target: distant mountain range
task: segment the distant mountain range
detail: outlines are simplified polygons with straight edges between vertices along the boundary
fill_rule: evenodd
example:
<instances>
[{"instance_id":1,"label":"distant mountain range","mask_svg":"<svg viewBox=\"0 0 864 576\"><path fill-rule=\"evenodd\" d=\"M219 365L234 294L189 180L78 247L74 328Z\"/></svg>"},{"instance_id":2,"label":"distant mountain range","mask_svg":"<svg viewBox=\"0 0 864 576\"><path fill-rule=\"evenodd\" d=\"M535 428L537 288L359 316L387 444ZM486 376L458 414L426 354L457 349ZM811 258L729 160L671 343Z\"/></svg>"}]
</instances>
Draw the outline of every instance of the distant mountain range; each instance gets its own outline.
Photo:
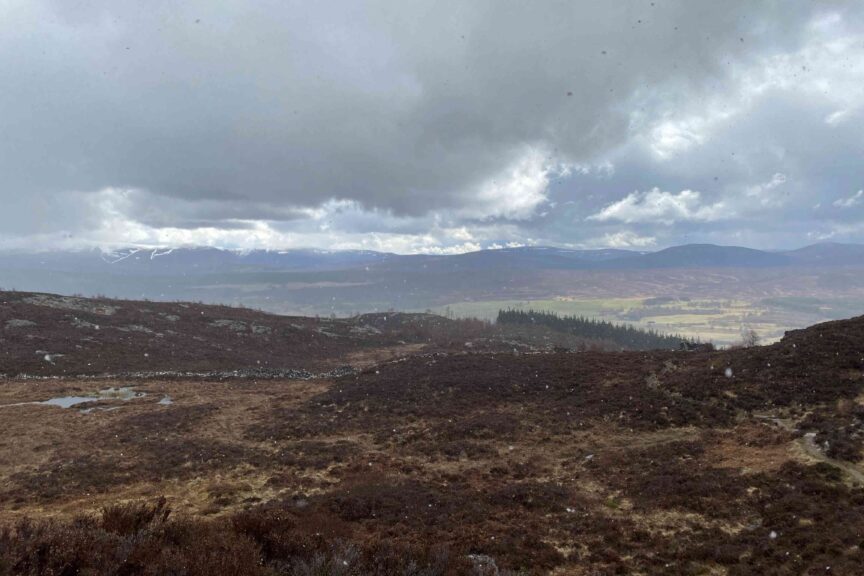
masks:
<instances>
[{"instance_id":1,"label":"distant mountain range","mask_svg":"<svg viewBox=\"0 0 864 576\"><path fill-rule=\"evenodd\" d=\"M459 302L567 297L592 298L667 296L701 296L709 293L730 299L748 290L759 297L782 296L791 294L812 295L815 286L835 290L864 282L857 268L864 268L864 245L827 243L786 251L764 251L741 247L695 244L673 247L653 252L609 249L577 250L549 247L527 247L487 250L455 255L401 255L369 251L282 250L257 250L244 252L211 248L177 248L67 251L23 253L0 252L0 288L156 300L188 300L245 305L280 313L341 314L391 309L418 310ZM727 289L731 278L738 284ZM806 289L801 279L808 278Z\"/></svg>"},{"instance_id":2,"label":"distant mountain range","mask_svg":"<svg viewBox=\"0 0 864 576\"><path fill-rule=\"evenodd\" d=\"M548 269L602 270L692 268L740 268L794 266L864 266L864 245L848 244L818 244L795 250L772 252L734 246L721 246L709 244L691 244L677 246L654 252L640 252L612 249L590 250L573 250L543 247L528 247L482 251L452 256L402 256L383 260L376 264L388 267L397 264L406 267L415 266L419 263L426 268L435 267L451 270L505 267Z\"/></svg>"},{"instance_id":3,"label":"distant mountain range","mask_svg":"<svg viewBox=\"0 0 864 576\"><path fill-rule=\"evenodd\" d=\"M370 267L385 270L422 270L459 271L496 268L601 270L618 269L727 268L771 267L800 265L807 266L864 266L864 245L831 243L823 243L786 251L765 251L742 247L695 244L677 246L654 252L613 249L581 250L547 247L523 247L486 250L454 255L401 255L371 251L334 251L303 249L279 251L263 250L239 251L205 247L199 248L168 248L148 249L134 248L106 251L96 249L77 251L0 253L0 281L4 271L13 270L93 271L126 274L205 274L214 272L264 270L320 271Z\"/></svg>"},{"instance_id":4,"label":"distant mountain range","mask_svg":"<svg viewBox=\"0 0 864 576\"><path fill-rule=\"evenodd\" d=\"M124 274L202 274L232 270L320 270L349 268L384 261L394 255L368 251L331 251L309 250L273 251L267 250L239 251L203 247L199 248L167 248L149 249L131 248L107 251L96 249L87 250L28 253L0 253L0 271L11 269L68 271L91 271Z\"/></svg>"}]
</instances>

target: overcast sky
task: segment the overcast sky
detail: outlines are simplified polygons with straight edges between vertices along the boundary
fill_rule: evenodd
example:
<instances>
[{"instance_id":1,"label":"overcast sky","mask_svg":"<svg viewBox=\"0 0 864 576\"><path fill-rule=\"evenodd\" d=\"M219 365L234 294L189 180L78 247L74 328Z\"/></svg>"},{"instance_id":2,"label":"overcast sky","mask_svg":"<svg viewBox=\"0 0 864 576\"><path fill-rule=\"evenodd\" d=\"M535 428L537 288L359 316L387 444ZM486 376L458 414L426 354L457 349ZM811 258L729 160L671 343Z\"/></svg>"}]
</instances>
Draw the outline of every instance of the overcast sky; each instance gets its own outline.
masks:
<instances>
[{"instance_id":1,"label":"overcast sky","mask_svg":"<svg viewBox=\"0 0 864 576\"><path fill-rule=\"evenodd\" d=\"M510 244L651 249L692 241L772 248L795 247L819 241L864 242L864 3L824 0L450 1L123 0L0 0L0 248L62 248L99 245L210 245L234 248L359 248L401 252L457 252Z\"/></svg>"}]
</instances>

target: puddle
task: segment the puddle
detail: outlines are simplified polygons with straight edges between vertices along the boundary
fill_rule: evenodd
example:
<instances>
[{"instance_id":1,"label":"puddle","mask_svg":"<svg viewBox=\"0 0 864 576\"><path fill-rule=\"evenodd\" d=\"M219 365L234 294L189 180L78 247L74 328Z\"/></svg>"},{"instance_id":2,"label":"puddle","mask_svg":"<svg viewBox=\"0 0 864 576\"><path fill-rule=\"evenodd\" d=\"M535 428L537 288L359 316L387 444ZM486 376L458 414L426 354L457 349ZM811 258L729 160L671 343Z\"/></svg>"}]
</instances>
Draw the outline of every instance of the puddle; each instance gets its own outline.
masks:
<instances>
[{"instance_id":1,"label":"puddle","mask_svg":"<svg viewBox=\"0 0 864 576\"><path fill-rule=\"evenodd\" d=\"M126 401L146 396L146 393L136 391L132 388L128 387L111 387L99 391L97 394L89 396L64 396L52 398L44 401L26 402L3 405L0 408L6 407L28 405L39 405L56 406L65 409L81 404L101 401L104 400L115 400ZM119 408L119 406L115 407L96 407L102 410L109 410ZM83 413L88 413L93 412L94 408L80 411Z\"/></svg>"},{"instance_id":2,"label":"puddle","mask_svg":"<svg viewBox=\"0 0 864 576\"><path fill-rule=\"evenodd\" d=\"M163 405L168 405L173 404L173 401L171 397L167 395L166 395L161 399L159 400L158 404Z\"/></svg>"},{"instance_id":3,"label":"puddle","mask_svg":"<svg viewBox=\"0 0 864 576\"><path fill-rule=\"evenodd\" d=\"M59 397L40 402L25 403L28 404L37 404L54 406L58 406L62 408L68 408L78 404L95 401L99 399L98 397L89 397L68 396L64 397Z\"/></svg>"}]
</instances>

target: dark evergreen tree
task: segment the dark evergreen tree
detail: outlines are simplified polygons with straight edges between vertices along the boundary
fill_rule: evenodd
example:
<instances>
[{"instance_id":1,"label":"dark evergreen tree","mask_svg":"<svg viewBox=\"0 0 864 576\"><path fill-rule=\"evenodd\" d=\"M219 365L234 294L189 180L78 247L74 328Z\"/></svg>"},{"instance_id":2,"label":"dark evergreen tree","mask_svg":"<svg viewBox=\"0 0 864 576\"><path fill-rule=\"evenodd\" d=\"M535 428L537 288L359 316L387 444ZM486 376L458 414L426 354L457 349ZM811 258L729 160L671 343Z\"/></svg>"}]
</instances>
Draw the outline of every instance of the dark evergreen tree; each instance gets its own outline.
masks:
<instances>
[{"instance_id":1,"label":"dark evergreen tree","mask_svg":"<svg viewBox=\"0 0 864 576\"><path fill-rule=\"evenodd\" d=\"M553 312L543 311L507 309L498 311L497 323L513 324L543 325L555 330L570 333L583 338L610 341L625 349L636 350L665 349L680 349L683 343L694 344L698 341L674 334L664 334L652 329L645 330L629 324L619 324L582 316L560 316Z\"/></svg>"}]
</instances>

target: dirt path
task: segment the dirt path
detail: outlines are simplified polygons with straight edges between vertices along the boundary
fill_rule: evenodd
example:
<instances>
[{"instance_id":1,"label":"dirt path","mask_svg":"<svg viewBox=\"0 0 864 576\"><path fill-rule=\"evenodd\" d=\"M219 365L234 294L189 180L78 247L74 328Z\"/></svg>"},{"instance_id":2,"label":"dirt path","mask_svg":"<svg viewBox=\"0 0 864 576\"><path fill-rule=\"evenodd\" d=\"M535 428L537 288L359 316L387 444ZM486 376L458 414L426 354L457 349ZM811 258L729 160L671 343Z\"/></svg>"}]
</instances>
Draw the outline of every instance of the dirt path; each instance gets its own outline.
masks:
<instances>
[{"instance_id":1,"label":"dirt path","mask_svg":"<svg viewBox=\"0 0 864 576\"><path fill-rule=\"evenodd\" d=\"M823 451L815 441L816 432L807 432L801 437L795 440L796 444L810 457L814 459L834 466L842 470L855 482L864 485L864 471L858 466L852 463L831 458ZM761 420L766 420L770 421L777 426L787 431L794 432L799 431L795 422L791 420L778 418L770 416L755 416Z\"/></svg>"},{"instance_id":2,"label":"dirt path","mask_svg":"<svg viewBox=\"0 0 864 576\"><path fill-rule=\"evenodd\" d=\"M864 484L864 472L857 466L851 463L835 459L828 457L816 443L815 439L816 433L810 431L796 441L800 445L807 455L841 469L845 472L857 483Z\"/></svg>"}]
</instances>

